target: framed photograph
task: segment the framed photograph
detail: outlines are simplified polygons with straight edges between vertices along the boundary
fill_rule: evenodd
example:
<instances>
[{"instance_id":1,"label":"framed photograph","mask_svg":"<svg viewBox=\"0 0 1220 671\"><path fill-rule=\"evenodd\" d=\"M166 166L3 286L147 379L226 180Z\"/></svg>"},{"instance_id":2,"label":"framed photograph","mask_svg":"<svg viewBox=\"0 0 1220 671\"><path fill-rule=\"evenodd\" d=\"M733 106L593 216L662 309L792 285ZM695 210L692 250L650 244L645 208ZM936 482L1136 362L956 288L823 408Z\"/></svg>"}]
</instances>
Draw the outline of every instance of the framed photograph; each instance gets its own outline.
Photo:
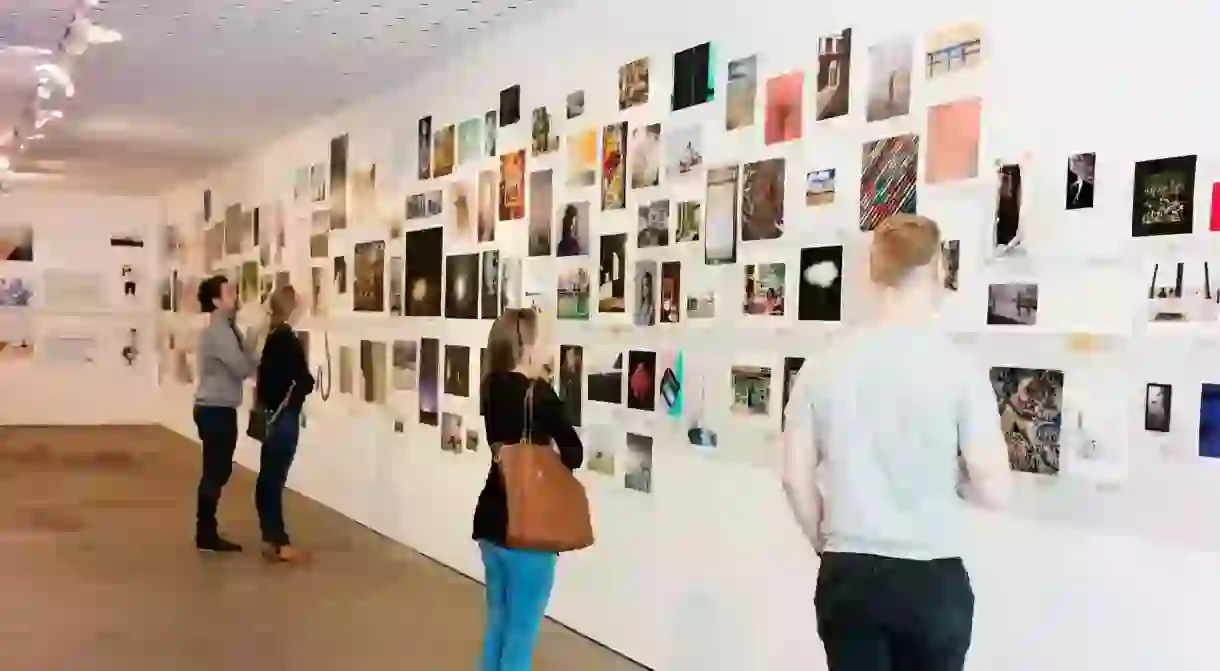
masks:
<instances>
[{"instance_id":1,"label":"framed photograph","mask_svg":"<svg viewBox=\"0 0 1220 671\"><path fill-rule=\"evenodd\" d=\"M1145 430L1156 432L1166 432L1170 431L1172 399L1172 386L1167 384L1148 383L1146 387L1145 410Z\"/></svg>"}]
</instances>

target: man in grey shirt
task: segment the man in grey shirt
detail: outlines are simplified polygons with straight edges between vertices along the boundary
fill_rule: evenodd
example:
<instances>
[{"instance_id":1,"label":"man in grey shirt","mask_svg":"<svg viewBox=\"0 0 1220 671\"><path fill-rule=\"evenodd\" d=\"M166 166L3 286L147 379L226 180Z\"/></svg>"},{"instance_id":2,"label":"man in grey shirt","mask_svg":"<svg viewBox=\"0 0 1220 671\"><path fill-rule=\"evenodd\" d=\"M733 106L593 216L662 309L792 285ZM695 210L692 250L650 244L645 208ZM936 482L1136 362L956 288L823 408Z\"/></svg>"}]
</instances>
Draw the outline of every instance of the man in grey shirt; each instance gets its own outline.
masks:
<instances>
[{"instance_id":1,"label":"man in grey shirt","mask_svg":"<svg viewBox=\"0 0 1220 671\"><path fill-rule=\"evenodd\" d=\"M197 494L196 548L205 552L241 552L241 546L223 538L218 531L217 510L223 487L231 477L233 458L239 436L237 410L242 403L244 381L255 374L258 364L256 348L259 329L252 329L244 339L236 328L235 319L238 303L235 286L224 276L218 275L204 280L199 286L198 297L202 312L210 314L210 322L201 334L198 350L198 382L193 415L202 447L202 471Z\"/></svg>"}]
</instances>

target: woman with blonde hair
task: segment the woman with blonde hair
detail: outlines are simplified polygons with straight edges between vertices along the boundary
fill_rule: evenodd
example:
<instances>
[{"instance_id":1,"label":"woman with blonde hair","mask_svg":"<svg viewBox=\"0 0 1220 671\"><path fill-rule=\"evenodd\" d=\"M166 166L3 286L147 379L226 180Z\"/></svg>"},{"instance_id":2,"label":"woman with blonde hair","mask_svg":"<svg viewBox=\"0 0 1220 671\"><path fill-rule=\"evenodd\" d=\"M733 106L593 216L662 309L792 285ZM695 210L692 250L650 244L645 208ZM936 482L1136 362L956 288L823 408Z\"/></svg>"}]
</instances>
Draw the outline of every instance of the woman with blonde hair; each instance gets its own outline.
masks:
<instances>
[{"instance_id":1,"label":"woman with blonde hair","mask_svg":"<svg viewBox=\"0 0 1220 671\"><path fill-rule=\"evenodd\" d=\"M943 284L940 274L940 233L936 223L922 216L899 214L882 221L871 235L868 285L878 299L876 312L836 341L797 377L786 412L784 489L799 526L821 558L815 600L820 635L831 671L961 671L971 640L974 597L961 557L964 545L959 498L994 510L1002 505L1011 486L1006 446L1001 432L995 398L985 371L977 370L935 323Z\"/></svg>"},{"instance_id":2,"label":"woman with blonde hair","mask_svg":"<svg viewBox=\"0 0 1220 671\"><path fill-rule=\"evenodd\" d=\"M550 360L549 324L537 309L506 309L493 323L488 338L488 370L484 371L480 397L487 441L492 447L492 462L474 514L473 537L479 544L485 569L487 619L480 671L528 671L532 666L533 650L550 595L557 561L556 553L510 548L506 543L508 515L505 485L496 460L500 446L516 444L528 436L537 445L555 444L564 465L575 471L583 462L583 447L562 402L548 381Z\"/></svg>"},{"instance_id":3,"label":"woman with blonde hair","mask_svg":"<svg viewBox=\"0 0 1220 671\"><path fill-rule=\"evenodd\" d=\"M271 327L264 343L257 373L256 406L266 413L267 423L255 493L255 499L264 546L263 555L271 561L290 562L303 560L305 556L293 547L285 530L282 500L288 473L295 456L300 434L300 415L305 399L314 389L315 381L308 369L306 353L291 324L297 312L297 296L293 287L288 285L274 292L269 301Z\"/></svg>"}]
</instances>

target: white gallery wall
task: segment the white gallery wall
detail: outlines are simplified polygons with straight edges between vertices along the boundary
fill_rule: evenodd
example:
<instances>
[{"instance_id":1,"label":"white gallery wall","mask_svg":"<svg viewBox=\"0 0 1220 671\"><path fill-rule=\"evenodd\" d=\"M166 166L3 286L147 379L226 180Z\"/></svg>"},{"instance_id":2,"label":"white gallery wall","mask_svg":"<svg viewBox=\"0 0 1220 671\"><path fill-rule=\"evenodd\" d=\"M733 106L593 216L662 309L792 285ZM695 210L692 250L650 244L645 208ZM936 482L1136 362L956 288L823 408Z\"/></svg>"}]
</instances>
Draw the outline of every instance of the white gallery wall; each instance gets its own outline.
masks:
<instances>
[{"instance_id":1,"label":"white gallery wall","mask_svg":"<svg viewBox=\"0 0 1220 671\"><path fill-rule=\"evenodd\" d=\"M27 300L5 300L0 315L0 381L0 424L112 424L156 422L158 409L153 334L158 296L155 280L162 205L159 199L66 192L17 190L0 198L0 239L21 233L33 239L33 260L7 261L0 257L0 279L11 287L23 285Z\"/></svg>"},{"instance_id":2,"label":"white gallery wall","mask_svg":"<svg viewBox=\"0 0 1220 671\"><path fill-rule=\"evenodd\" d=\"M461 53L442 55L403 89L309 126L215 175L166 195L167 222L197 237L204 189L212 189L213 222L229 203L281 213L286 229L283 257L263 272L289 272L294 286L309 291L311 265L330 271L330 259L309 259L311 204L293 198L294 177L301 168L326 163L330 138L350 135L349 174L376 163L379 211L329 233L328 257L351 256L356 243L385 240L388 258L403 255L403 240L390 230L446 226L445 254L498 249L503 257L526 257L528 219L498 222L493 243L455 233L451 202L440 216L404 222L405 197L463 182L473 191L478 172L500 167L486 152L442 179L416 180L416 121L431 115L434 130L496 110L501 89L521 85L521 121L498 132L498 154L527 148L527 171L554 169L554 206L589 200L593 253L584 258L525 260L549 290L559 270L596 269L598 236L628 232L628 270L639 260L681 261L683 286L706 285L717 292L716 318L636 328L627 314L561 322L559 342L584 346L586 374L600 356L636 350L685 355L686 399L720 435L717 449L697 450L685 438L687 418L585 401L584 434L626 462L625 431L654 437L651 494L625 489L621 462L614 478L583 470L593 504L599 544L562 560L550 615L580 632L659 671L823 668L812 604L817 565L785 507L777 466L783 357L805 356L805 374L817 374L819 343L840 325L797 320L798 274L802 247L844 245L844 318L848 323L864 309L850 282L860 271L859 197L862 143L904 133L926 134L928 106L977 96L983 103L977 179L930 185L921 144L918 211L940 221L946 238L961 240L960 289L945 303L944 323L979 358L979 375L996 365L1064 371L1062 469L1058 476L1020 474L1020 492L1009 514L972 516L973 542L967 557L978 599L971 669L997 671L1040 669L1212 669L1208 624L1220 617L1220 463L1198 456L1200 384L1220 381L1220 325L1147 323L1150 271L1155 261L1200 261L1220 252L1209 226L1211 184L1220 177L1220 141L1214 137L1205 56L1220 7L1196 1L1165 10L1138 4L1107 9L1062 3L947 0L907 5L871 0L802 3L780 0L692 3L625 1L580 4L497 34ZM322 367L329 399L312 398L291 487L470 576L482 576L477 549L469 537L474 504L487 472L488 453L442 452L439 426L420 425L416 393L391 388L386 404L361 401L360 342L429 339L471 347L473 380L490 321L403 317L351 312L351 290L327 297L329 315L306 318L312 364ZM707 183L701 175L628 192L626 210L600 212L598 188L565 185L568 135L620 121L674 128L701 125L706 167L780 157L787 159L783 237L738 243L736 265L705 268L701 243L636 249L636 207L657 200L704 200ZM1131 223L1135 162L1197 154L1193 234L1133 238ZM866 123L871 45L909 37L914 61L909 114ZM815 122L818 37L852 28L850 114ZM982 66L929 81L923 76L923 41L932 30L968 20L984 26ZM995 166L1002 161L1024 169L1023 255L996 261L989 254L996 188ZM672 53L708 41L712 41L716 99L675 114L669 108ZM764 144L766 81L795 70L805 72L800 140ZM727 61L758 55L756 124L730 133L724 130ZM786 315L742 316L745 264L785 262ZM1039 288L1037 323L1029 326L987 326L988 285L1035 282ZM730 413L732 364L770 367L771 393L764 417ZM1069 211L1064 206L1067 157L1096 152L1095 207ZM618 68L641 57L651 59L648 103L619 112ZM1169 433L1144 431L1144 392L1149 381L1175 389ZM192 437L189 386L163 379L161 421ZM539 158L530 153L530 111L546 105L561 148ZM807 208L804 174L827 167L837 170L835 202ZM482 432L474 396L440 396L440 408ZM579 89L585 93L584 115L565 120L564 100ZM343 392L340 352L346 347L355 382ZM223 270L259 257L247 249L216 265ZM257 468L257 445L243 444L237 460Z\"/></svg>"}]
</instances>

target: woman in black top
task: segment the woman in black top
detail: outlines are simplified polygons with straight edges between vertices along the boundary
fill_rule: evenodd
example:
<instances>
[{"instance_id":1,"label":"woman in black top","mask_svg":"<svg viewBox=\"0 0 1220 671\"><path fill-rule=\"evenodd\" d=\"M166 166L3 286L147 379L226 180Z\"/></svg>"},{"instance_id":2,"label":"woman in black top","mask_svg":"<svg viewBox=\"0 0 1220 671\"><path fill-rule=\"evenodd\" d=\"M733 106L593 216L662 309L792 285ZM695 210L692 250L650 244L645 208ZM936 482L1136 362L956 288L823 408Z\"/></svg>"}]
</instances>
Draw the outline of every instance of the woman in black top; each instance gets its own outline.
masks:
<instances>
[{"instance_id":1,"label":"woman in black top","mask_svg":"<svg viewBox=\"0 0 1220 671\"><path fill-rule=\"evenodd\" d=\"M500 446L518 443L524 438L528 411L532 443L555 445L564 464L575 471L583 461L583 447L564 406L546 379L550 348L543 317L534 309L508 309L493 323L488 340L488 369L483 378L481 400L488 444L492 446L493 458L474 516L473 537L479 544L485 568L487 618L481 671L527 671L531 668L533 649L552 588L557 554L506 547L508 513L504 483L494 457ZM532 402L527 410L526 393L532 388Z\"/></svg>"},{"instance_id":2,"label":"woman in black top","mask_svg":"<svg viewBox=\"0 0 1220 671\"><path fill-rule=\"evenodd\" d=\"M269 302L271 327L264 344L257 373L256 404L267 414L268 428L262 447L260 466L256 485L255 498L264 545L264 556L273 561L291 562L305 559L304 555L292 547L284 526L282 500L289 469L295 456L300 433L300 415L305 399L314 389L315 381L309 371L305 351L290 323L296 312L296 292L291 286L285 286L273 294Z\"/></svg>"}]
</instances>

